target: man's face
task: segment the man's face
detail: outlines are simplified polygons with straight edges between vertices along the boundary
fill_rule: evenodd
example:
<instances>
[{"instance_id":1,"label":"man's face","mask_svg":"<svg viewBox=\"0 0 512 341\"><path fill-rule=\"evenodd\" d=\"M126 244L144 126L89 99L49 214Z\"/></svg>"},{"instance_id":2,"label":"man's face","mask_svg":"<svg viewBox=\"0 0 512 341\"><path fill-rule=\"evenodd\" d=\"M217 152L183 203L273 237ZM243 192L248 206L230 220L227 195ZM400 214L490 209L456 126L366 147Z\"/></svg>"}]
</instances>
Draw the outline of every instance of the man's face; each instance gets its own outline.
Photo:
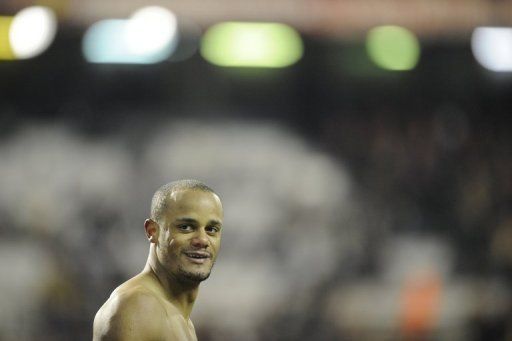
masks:
<instances>
[{"instance_id":1,"label":"man's face","mask_svg":"<svg viewBox=\"0 0 512 341\"><path fill-rule=\"evenodd\" d=\"M180 190L172 193L167 200L168 209L165 213L161 222L157 248L157 254L159 262L168 273L179 280L191 282L199 282L208 278L215 262L220 245L223 211L220 199L214 193L198 190Z\"/></svg>"}]
</instances>

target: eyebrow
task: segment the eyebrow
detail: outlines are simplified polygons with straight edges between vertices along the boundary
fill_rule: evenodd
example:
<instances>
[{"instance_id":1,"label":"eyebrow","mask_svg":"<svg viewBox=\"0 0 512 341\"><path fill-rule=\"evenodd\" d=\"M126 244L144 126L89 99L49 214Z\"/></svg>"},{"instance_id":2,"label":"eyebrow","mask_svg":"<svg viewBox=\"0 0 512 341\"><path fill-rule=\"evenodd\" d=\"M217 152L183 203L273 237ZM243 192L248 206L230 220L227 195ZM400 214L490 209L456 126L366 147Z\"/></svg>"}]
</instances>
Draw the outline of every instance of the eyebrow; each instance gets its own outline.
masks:
<instances>
[{"instance_id":1,"label":"eyebrow","mask_svg":"<svg viewBox=\"0 0 512 341\"><path fill-rule=\"evenodd\" d=\"M186 217L180 217L174 220L177 222L182 222L193 223L197 224L198 222L197 220L192 218ZM207 225L216 225L221 227L222 226L222 222L218 220L213 219L209 221Z\"/></svg>"}]
</instances>

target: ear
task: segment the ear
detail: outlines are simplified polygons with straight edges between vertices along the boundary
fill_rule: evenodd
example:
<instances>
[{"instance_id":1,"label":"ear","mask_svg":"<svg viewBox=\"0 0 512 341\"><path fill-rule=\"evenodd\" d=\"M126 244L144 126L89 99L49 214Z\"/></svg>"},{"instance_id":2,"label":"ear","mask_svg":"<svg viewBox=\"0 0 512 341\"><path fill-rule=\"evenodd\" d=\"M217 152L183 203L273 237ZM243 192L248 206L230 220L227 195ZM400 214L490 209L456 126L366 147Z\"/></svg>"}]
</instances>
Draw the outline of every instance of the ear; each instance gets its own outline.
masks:
<instances>
[{"instance_id":1,"label":"ear","mask_svg":"<svg viewBox=\"0 0 512 341\"><path fill-rule=\"evenodd\" d=\"M146 219L144 223L144 227L145 229L146 235L150 243L156 243L158 239L159 227L158 223L151 219Z\"/></svg>"}]
</instances>

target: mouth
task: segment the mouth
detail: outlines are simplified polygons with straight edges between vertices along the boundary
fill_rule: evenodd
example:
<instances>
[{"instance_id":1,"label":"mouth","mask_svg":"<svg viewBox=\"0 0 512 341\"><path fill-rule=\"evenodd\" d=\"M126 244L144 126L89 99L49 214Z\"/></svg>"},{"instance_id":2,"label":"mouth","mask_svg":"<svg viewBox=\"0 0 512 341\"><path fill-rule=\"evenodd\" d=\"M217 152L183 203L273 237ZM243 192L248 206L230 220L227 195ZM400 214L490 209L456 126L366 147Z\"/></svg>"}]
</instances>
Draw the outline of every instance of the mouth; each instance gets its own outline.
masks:
<instances>
[{"instance_id":1,"label":"mouth","mask_svg":"<svg viewBox=\"0 0 512 341\"><path fill-rule=\"evenodd\" d=\"M184 252L184 254L188 259L190 261L193 263L198 264L203 264L209 259L211 259L211 255L209 252L203 251L186 251L188 252Z\"/></svg>"}]
</instances>

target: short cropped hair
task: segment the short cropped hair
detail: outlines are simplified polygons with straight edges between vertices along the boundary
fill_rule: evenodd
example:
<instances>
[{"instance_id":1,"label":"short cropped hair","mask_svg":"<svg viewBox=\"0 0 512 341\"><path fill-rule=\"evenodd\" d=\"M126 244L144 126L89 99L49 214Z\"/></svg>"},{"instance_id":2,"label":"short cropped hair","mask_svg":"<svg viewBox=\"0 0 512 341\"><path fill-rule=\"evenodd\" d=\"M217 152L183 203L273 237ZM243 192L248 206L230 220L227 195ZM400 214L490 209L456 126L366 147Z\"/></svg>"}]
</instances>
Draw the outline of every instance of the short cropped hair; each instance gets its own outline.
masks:
<instances>
[{"instance_id":1,"label":"short cropped hair","mask_svg":"<svg viewBox=\"0 0 512 341\"><path fill-rule=\"evenodd\" d=\"M167 199L173 192L181 190L198 190L211 193L216 194L214 190L205 184L197 180L189 179L184 180L180 180L168 183L158 188L153 196L151 204L151 211L150 216L153 221L158 222L162 219L164 211L167 209Z\"/></svg>"}]
</instances>

